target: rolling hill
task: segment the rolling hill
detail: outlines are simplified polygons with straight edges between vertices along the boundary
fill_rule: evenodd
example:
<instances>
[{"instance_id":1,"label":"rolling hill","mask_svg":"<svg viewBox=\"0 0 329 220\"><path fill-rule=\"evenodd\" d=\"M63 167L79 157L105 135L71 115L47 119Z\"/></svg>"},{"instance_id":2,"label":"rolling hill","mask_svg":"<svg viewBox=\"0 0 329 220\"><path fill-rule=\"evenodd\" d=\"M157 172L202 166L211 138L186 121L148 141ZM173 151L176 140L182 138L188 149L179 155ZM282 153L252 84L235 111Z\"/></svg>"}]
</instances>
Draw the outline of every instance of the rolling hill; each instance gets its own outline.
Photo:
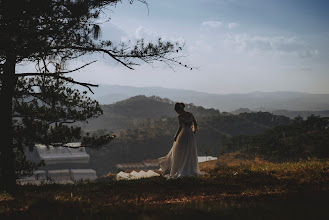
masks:
<instances>
[{"instance_id":1,"label":"rolling hill","mask_svg":"<svg viewBox=\"0 0 329 220\"><path fill-rule=\"evenodd\" d=\"M155 96L151 97L147 97L143 95L138 95L140 96L135 96L122 101L117 102L113 104L107 105L102 106L103 111L103 115L97 118L90 119L87 124L81 124L83 123L76 124L82 127L84 131L89 131L106 129L107 130L116 132L127 129L134 129L139 127L143 124L148 123L152 120L159 119L163 119L169 117L177 117L177 114L174 110L174 102L168 99L163 99ZM192 111L196 117L217 115L221 113L217 110L211 109L206 109L202 107L190 104L186 106L186 111Z\"/></svg>"}]
</instances>

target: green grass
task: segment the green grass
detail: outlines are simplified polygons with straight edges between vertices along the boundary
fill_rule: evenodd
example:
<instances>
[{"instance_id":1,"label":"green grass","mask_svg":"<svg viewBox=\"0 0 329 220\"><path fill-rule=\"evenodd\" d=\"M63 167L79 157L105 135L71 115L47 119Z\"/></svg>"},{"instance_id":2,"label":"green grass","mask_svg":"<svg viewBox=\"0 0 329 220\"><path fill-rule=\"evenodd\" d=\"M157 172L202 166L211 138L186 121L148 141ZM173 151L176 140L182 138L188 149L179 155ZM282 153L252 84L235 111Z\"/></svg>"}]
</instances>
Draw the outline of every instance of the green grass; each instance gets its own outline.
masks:
<instances>
[{"instance_id":1,"label":"green grass","mask_svg":"<svg viewBox=\"0 0 329 220\"><path fill-rule=\"evenodd\" d=\"M169 180L159 177L138 180L116 181L110 178L104 179L94 183L85 182L74 185L56 185L58 184L35 186L29 185L19 186L16 195L10 195L4 192L0 193L0 217L31 219L57 219L61 218L80 219L193 219L201 218L214 219L222 218L227 219L329 219L329 161L307 161L306 162L273 164L272 163L232 166L219 166L212 170L207 171L208 175L198 178L188 178Z\"/></svg>"}]
</instances>

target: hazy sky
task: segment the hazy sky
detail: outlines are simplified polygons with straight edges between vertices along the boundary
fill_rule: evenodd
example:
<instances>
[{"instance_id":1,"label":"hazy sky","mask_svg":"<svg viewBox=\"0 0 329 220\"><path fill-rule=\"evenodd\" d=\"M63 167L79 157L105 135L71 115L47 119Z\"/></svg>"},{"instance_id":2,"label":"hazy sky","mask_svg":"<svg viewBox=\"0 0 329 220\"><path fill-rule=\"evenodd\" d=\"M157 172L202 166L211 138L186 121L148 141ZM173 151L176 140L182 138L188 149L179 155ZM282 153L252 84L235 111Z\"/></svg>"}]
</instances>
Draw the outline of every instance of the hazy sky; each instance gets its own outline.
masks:
<instances>
[{"instance_id":1,"label":"hazy sky","mask_svg":"<svg viewBox=\"0 0 329 220\"><path fill-rule=\"evenodd\" d=\"M175 71L159 63L154 67L146 65L141 66L132 71L108 61L107 56L95 56L97 63L74 75L79 80L103 84L111 84L137 86L160 86L168 88L179 88L214 93L243 93L257 91L300 91L314 93L329 93L329 1L325 0L148 0L148 8L143 4L136 2L131 5L124 0L124 4L119 4L107 12L111 17L111 21L102 26L102 39L112 39L118 42L143 38L150 40L160 37L170 40L186 41L185 53L190 55L181 61L200 68L193 71L182 68L175 68ZM71 65L79 65L78 62Z\"/></svg>"}]
</instances>

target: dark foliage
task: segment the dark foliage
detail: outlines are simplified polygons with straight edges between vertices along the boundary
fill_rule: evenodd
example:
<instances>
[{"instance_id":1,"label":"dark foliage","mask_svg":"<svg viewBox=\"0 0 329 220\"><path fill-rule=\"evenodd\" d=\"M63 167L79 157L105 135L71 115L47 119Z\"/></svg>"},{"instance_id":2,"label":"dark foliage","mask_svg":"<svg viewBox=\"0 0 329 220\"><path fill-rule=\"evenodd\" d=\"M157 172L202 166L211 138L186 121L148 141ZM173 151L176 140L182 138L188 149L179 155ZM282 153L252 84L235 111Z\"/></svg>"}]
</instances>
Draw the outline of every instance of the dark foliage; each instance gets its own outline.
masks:
<instances>
[{"instance_id":1,"label":"dark foliage","mask_svg":"<svg viewBox=\"0 0 329 220\"><path fill-rule=\"evenodd\" d=\"M225 147L222 152L230 152L239 150L243 150L249 154L254 155L258 154L270 160L278 161L282 161L306 159L314 157L319 158L329 158L329 149L328 145L329 137L329 118L311 115L306 120L301 117L297 117L293 119L290 125L277 126L268 130L261 134L252 136L237 136L226 140Z\"/></svg>"}]
</instances>

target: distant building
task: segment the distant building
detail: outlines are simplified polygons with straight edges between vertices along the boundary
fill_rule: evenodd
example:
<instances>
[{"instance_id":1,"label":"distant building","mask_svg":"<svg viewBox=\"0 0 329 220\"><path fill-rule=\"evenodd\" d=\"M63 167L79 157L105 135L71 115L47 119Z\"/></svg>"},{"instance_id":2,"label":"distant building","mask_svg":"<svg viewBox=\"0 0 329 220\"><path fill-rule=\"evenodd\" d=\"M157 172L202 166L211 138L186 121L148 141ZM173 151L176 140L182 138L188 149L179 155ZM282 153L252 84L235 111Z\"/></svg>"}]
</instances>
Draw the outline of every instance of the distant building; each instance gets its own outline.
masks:
<instances>
[{"instance_id":1,"label":"distant building","mask_svg":"<svg viewBox=\"0 0 329 220\"><path fill-rule=\"evenodd\" d=\"M55 147L53 146L48 146L37 144L33 150L33 151L26 150L27 159L33 162L39 162L43 160L45 162L45 166L36 171L32 176L23 178L18 180L19 183L24 184L30 183L33 184L40 184L41 182L60 183L72 183L83 180L94 180L97 178L96 171L89 168L90 157L87 153L84 147L81 147L81 143L68 143L67 145Z\"/></svg>"},{"instance_id":2,"label":"distant building","mask_svg":"<svg viewBox=\"0 0 329 220\"><path fill-rule=\"evenodd\" d=\"M198 156L198 161L199 163L208 161L217 160L218 158L217 157L209 156Z\"/></svg>"}]
</instances>

